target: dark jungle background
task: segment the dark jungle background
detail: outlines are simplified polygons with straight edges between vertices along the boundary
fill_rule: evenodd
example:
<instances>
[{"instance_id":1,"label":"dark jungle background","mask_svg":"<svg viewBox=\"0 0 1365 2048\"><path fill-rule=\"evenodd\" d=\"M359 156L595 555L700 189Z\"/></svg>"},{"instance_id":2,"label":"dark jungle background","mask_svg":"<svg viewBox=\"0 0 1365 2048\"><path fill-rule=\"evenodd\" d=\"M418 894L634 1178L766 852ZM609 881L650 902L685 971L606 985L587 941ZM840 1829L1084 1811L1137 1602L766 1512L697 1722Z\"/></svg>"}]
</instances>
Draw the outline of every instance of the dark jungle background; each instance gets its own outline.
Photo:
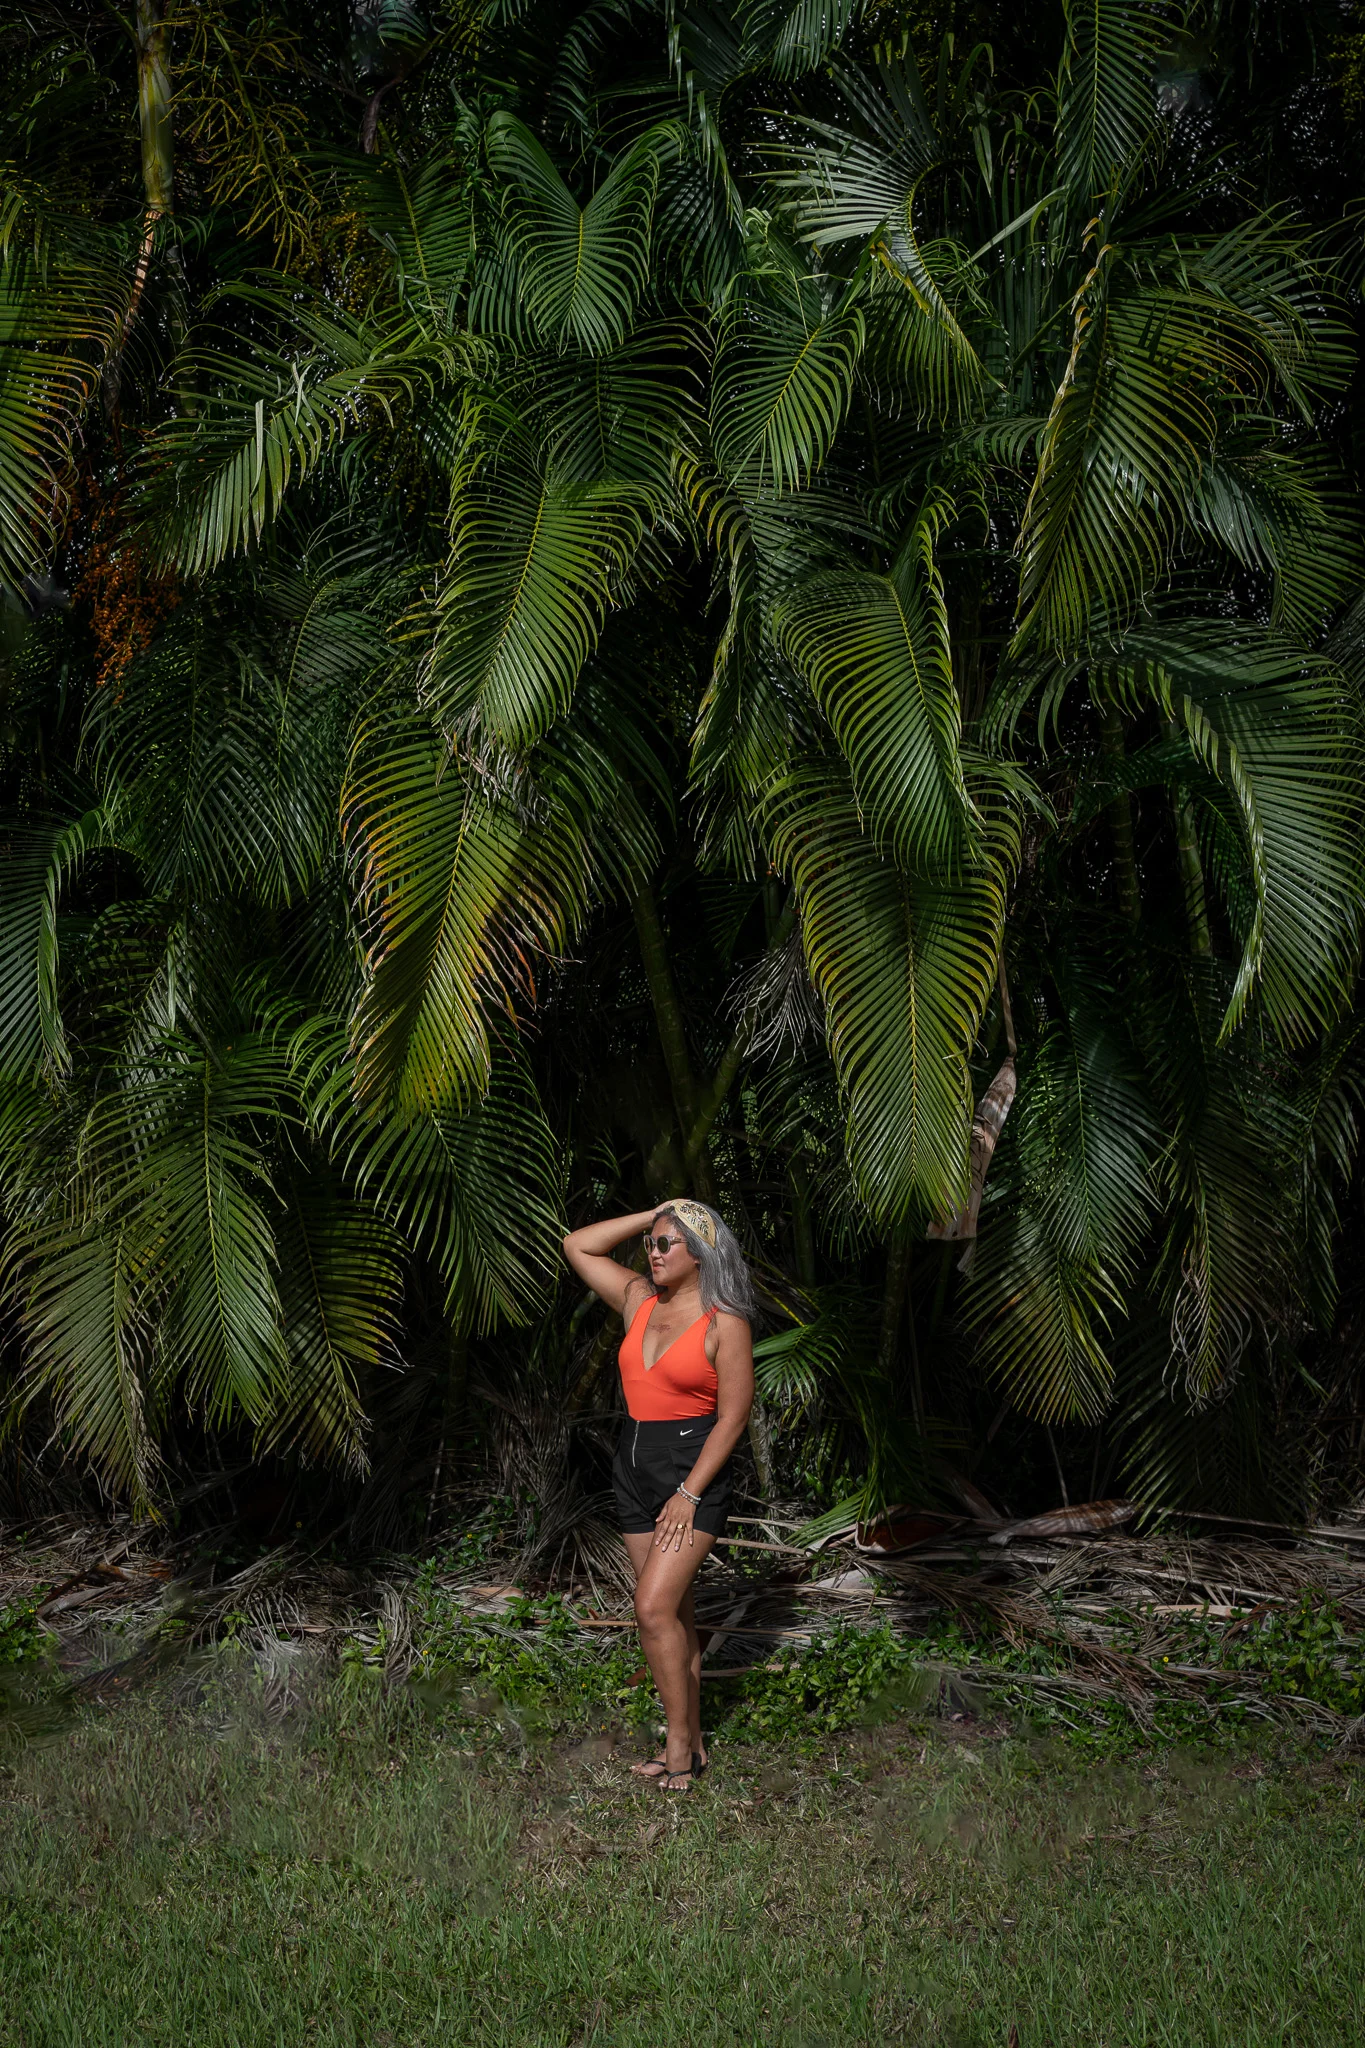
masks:
<instances>
[{"instance_id":1,"label":"dark jungle background","mask_svg":"<svg viewBox=\"0 0 1365 2048\"><path fill-rule=\"evenodd\" d=\"M139 1512L410 1547L483 1511L546 1563L604 1543L616 1331L558 1258L566 1226L688 1189L720 1206L753 1259L766 1299L747 1487L807 1513L959 1498L964 1479L1013 1512L1106 1495L1276 1520L1349 1507L1363 1488L1360 913L1365 872L1365 620L1359 495L1365 18L1328 0L1073 0L1064 5L652 0L59 5L6 5L0 109L0 1061L0 1515L116 1499Z\"/></svg>"}]
</instances>

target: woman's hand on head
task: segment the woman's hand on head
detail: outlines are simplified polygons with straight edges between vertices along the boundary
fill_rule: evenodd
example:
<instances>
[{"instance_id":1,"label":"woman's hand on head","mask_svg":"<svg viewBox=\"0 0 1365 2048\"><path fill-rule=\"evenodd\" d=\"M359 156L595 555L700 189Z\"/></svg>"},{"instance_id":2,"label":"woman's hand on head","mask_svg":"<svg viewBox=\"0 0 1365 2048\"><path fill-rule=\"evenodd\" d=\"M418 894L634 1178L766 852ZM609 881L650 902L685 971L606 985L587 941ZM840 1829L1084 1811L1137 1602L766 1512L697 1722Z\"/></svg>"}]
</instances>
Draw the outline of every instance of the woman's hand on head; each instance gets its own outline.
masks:
<instances>
[{"instance_id":1,"label":"woman's hand on head","mask_svg":"<svg viewBox=\"0 0 1365 2048\"><path fill-rule=\"evenodd\" d=\"M622 1312L630 1289L642 1285L641 1276L610 1255L615 1247L643 1235L656 1211L650 1209L588 1225L569 1233L563 1240L564 1255L576 1274L614 1311Z\"/></svg>"}]
</instances>

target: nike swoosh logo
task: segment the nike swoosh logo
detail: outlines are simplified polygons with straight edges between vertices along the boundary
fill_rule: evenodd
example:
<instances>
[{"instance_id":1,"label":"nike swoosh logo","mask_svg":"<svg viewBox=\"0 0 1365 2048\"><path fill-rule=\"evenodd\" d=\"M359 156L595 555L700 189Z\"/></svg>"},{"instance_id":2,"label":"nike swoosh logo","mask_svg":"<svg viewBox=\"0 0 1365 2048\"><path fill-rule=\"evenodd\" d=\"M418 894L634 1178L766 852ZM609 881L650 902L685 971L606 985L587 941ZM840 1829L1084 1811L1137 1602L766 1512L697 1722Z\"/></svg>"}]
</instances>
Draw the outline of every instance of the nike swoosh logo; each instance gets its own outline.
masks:
<instances>
[{"instance_id":1,"label":"nike swoosh logo","mask_svg":"<svg viewBox=\"0 0 1365 2048\"><path fill-rule=\"evenodd\" d=\"M684 1437L689 1435L694 1432L690 1429L686 1430L680 1431L680 1437Z\"/></svg>"}]
</instances>

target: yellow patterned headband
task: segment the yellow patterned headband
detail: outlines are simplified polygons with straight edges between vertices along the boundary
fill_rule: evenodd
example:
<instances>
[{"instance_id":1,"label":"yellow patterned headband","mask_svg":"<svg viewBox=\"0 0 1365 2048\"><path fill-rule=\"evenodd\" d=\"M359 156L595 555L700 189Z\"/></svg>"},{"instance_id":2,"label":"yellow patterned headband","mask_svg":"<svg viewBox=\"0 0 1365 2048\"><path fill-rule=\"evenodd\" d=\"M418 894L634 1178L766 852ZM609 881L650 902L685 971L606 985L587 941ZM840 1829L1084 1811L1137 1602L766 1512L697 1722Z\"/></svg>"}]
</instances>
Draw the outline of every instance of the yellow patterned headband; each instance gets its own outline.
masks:
<instances>
[{"instance_id":1,"label":"yellow patterned headband","mask_svg":"<svg viewBox=\"0 0 1365 2048\"><path fill-rule=\"evenodd\" d=\"M713 1250L716 1246L716 1229L714 1220L708 1210L699 1204L688 1200L678 1200L665 1205L669 1213L673 1214L677 1220L705 1242Z\"/></svg>"}]
</instances>

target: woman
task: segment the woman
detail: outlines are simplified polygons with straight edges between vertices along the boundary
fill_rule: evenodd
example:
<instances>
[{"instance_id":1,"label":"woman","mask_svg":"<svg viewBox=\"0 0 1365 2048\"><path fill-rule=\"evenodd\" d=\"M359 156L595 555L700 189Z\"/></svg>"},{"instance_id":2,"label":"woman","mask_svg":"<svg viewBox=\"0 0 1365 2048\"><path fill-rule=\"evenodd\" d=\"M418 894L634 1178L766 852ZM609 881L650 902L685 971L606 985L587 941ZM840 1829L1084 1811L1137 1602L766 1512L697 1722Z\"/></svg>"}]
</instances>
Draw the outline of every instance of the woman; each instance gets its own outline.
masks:
<instances>
[{"instance_id":1,"label":"woman","mask_svg":"<svg viewBox=\"0 0 1365 2048\"><path fill-rule=\"evenodd\" d=\"M564 1238L564 1252L573 1269L626 1323L619 1361L629 1418L616 1455L613 1478L626 1546L636 1575L635 1612L644 1651L664 1708L668 1731L664 1753L634 1768L669 1792L687 1792L707 1763L700 1720L700 1657L691 1582L726 1522L732 1493L732 1452L747 1424L754 1396L751 1320L754 1302L752 1285L737 1242L718 1214L702 1203L679 1199L659 1208L588 1225ZM643 1230L650 1278L639 1277L609 1255L612 1249Z\"/></svg>"}]
</instances>

